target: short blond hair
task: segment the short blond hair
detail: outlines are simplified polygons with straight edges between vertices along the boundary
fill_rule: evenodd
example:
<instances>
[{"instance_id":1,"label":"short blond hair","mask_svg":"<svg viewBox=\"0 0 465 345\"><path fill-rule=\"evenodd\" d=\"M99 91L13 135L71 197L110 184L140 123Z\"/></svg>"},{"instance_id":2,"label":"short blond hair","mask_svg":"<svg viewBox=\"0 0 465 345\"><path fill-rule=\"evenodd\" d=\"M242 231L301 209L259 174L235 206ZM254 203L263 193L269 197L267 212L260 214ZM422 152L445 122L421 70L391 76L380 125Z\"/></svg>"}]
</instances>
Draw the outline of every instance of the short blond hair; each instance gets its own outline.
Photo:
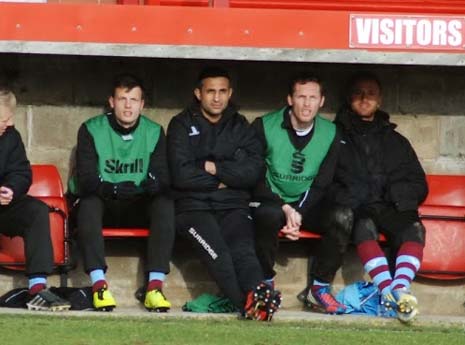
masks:
<instances>
[{"instance_id":1,"label":"short blond hair","mask_svg":"<svg viewBox=\"0 0 465 345\"><path fill-rule=\"evenodd\" d=\"M16 98L13 92L10 90L6 88L0 87L0 119L4 118L5 116L6 118L5 113L7 113L7 116L11 116L14 114L16 107Z\"/></svg>"},{"instance_id":2,"label":"short blond hair","mask_svg":"<svg viewBox=\"0 0 465 345\"><path fill-rule=\"evenodd\" d=\"M8 107L12 109L10 110L14 110L16 107L16 98L13 92L10 90L9 89L0 87L0 105L3 105Z\"/></svg>"}]
</instances>

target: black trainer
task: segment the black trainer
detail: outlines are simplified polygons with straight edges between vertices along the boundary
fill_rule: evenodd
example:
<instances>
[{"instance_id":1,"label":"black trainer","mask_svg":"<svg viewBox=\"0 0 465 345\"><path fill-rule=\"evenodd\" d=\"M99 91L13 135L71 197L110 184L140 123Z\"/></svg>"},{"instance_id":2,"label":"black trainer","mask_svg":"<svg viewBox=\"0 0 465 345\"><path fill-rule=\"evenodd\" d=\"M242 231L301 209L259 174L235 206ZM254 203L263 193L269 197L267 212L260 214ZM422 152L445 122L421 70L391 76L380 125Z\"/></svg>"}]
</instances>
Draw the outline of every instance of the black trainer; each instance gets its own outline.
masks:
<instances>
[{"instance_id":1,"label":"black trainer","mask_svg":"<svg viewBox=\"0 0 465 345\"><path fill-rule=\"evenodd\" d=\"M71 306L70 302L67 301L56 295L49 290L46 289L41 291L31 298L31 300L26 304L29 310L38 311L64 311L69 310Z\"/></svg>"}]
</instances>

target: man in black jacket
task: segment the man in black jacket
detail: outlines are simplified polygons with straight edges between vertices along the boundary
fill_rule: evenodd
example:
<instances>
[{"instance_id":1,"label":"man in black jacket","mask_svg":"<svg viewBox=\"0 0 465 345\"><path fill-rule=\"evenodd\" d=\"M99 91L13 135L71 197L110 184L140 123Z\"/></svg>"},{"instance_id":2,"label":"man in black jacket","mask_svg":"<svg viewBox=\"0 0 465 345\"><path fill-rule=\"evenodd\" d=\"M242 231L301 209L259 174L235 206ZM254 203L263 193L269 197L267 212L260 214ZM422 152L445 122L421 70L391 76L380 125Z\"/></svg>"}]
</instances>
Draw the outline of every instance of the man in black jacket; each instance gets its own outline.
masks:
<instances>
[{"instance_id":1,"label":"man in black jacket","mask_svg":"<svg viewBox=\"0 0 465 345\"><path fill-rule=\"evenodd\" d=\"M69 302L63 300L46 289L47 275L51 273L53 268L53 249L50 234L49 212L47 204L26 194L32 182L32 172L20 134L13 126L13 116L16 105L16 99L13 93L8 89L1 87L0 92L0 233L11 237L18 236L22 237L25 243L26 273L29 279L29 293L31 297L27 308L34 310L65 310L70 308Z\"/></svg>"},{"instance_id":2,"label":"man in black jacket","mask_svg":"<svg viewBox=\"0 0 465 345\"><path fill-rule=\"evenodd\" d=\"M342 146L334 181L330 191L331 198L338 204L350 207L354 212L355 216L353 234L358 253L366 270L382 295L382 304L396 309L399 319L409 322L417 313L417 301L410 291L410 286L421 263L425 238L425 230L419 218L418 207L427 196L427 186L424 172L412 147L407 139L395 131L395 125L389 122L389 115L379 109L382 100L380 83L374 74L364 72L354 76L350 83L347 104L337 115L336 122L342 130L344 145ZM390 273L388 262L377 241L379 233L385 234L395 258L394 276Z\"/></svg>"},{"instance_id":3,"label":"man in black jacket","mask_svg":"<svg viewBox=\"0 0 465 345\"><path fill-rule=\"evenodd\" d=\"M166 159L166 149L165 138L162 127L141 114L144 106L144 90L140 81L133 76L124 74L117 77L114 82L109 99L110 112L89 119L79 128L76 156L77 184L74 191L80 198L77 211L77 239L83 255L85 271L89 274L92 283L94 307L98 310L112 310L117 304L109 290L105 272L107 268L104 251L104 240L102 234L102 227L149 227L150 231L147 246L147 258L146 269L148 280L144 304L148 311L167 311L172 306L162 292L163 282L168 272L174 238L174 205L168 195L170 182L168 165Z\"/></svg>"},{"instance_id":4,"label":"man in black jacket","mask_svg":"<svg viewBox=\"0 0 465 345\"><path fill-rule=\"evenodd\" d=\"M336 164L340 141L335 125L318 114L325 100L322 82L314 75L303 73L290 80L286 107L256 119L253 124L265 149L266 171L255 190L254 200L261 203L254 213L256 228L256 249L266 278L271 282L275 274L273 269L278 248L278 233L281 232L288 240L298 240L301 227L306 230L320 233L322 238L312 264L309 280L309 286L298 296L307 304L326 313L337 314L343 313L346 308L334 298L331 292L331 284L337 271L341 266L344 253L349 242L352 225L352 211L346 207L334 207L323 200L324 194L332 180Z\"/></svg>"},{"instance_id":5,"label":"man in black jacket","mask_svg":"<svg viewBox=\"0 0 465 345\"><path fill-rule=\"evenodd\" d=\"M175 191L176 225L179 233L190 241L222 291L247 318L269 321L280 303L280 294L262 282L264 277L254 250L254 228L249 209L250 189L255 185L263 166L261 156L260 145L246 119L229 103L232 93L229 75L225 70L211 66L201 72L194 92L195 98L194 103L172 119L168 128L168 154L173 184Z\"/></svg>"}]
</instances>

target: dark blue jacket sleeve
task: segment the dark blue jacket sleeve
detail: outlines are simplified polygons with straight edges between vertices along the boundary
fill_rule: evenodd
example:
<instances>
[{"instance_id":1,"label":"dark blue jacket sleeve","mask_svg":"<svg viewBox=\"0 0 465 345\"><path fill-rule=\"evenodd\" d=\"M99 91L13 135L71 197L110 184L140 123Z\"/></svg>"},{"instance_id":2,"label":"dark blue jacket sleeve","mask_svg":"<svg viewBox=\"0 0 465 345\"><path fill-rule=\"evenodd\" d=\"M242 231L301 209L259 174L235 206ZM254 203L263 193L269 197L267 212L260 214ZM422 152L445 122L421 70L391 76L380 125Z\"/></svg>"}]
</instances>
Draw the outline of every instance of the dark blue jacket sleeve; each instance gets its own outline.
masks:
<instances>
[{"instance_id":1,"label":"dark blue jacket sleeve","mask_svg":"<svg viewBox=\"0 0 465 345\"><path fill-rule=\"evenodd\" d=\"M14 127L9 127L0 138L0 156L2 161L0 163L0 186L5 186L13 190L13 199L14 199L27 193L32 182L32 173L30 163L27 158L25 148L19 133Z\"/></svg>"}]
</instances>

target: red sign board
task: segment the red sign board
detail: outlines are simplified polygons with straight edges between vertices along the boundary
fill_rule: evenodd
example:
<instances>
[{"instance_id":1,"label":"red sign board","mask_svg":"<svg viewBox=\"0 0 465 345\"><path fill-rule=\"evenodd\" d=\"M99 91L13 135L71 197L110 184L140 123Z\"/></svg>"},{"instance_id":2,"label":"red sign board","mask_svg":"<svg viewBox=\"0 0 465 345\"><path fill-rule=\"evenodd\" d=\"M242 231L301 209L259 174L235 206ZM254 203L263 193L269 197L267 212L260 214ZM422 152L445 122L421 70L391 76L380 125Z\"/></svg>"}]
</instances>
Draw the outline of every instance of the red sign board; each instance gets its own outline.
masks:
<instances>
[{"instance_id":1,"label":"red sign board","mask_svg":"<svg viewBox=\"0 0 465 345\"><path fill-rule=\"evenodd\" d=\"M463 50L465 45L465 18L458 17L438 16L387 15L350 14L350 35L349 44L351 48L407 49L458 50Z\"/></svg>"}]
</instances>

